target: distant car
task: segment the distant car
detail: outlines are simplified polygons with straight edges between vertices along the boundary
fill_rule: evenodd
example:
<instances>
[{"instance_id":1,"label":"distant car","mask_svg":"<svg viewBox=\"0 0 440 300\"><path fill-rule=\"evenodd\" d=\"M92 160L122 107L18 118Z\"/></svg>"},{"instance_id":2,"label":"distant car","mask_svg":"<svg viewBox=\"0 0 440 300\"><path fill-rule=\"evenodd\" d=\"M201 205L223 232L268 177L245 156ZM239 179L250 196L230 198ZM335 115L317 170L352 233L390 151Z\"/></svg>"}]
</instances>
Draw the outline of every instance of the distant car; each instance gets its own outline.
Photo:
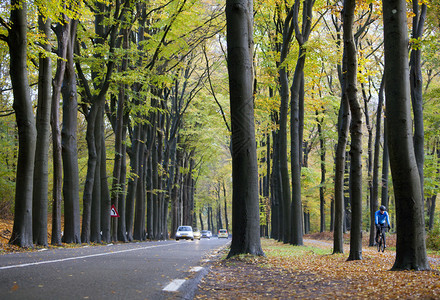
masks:
<instances>
[{"instance_id":1,"label":"distant car","mask_svg":"<svg viewBox=\"0 0 440 300\"><path fill-rule=\"evenodd\" d=\"M211 231L207 230L202 230L201 232L201 236L202 238L206 238L210 239L212 235Z\"/></svg>"},{"instance_id":2,"label":"distant car","mask_svg":"<svg viewBox=\"0 0 440 300\"><path fill-rule=\"evenodd\" d=\"M193 232L194 239L196 239L200 240L201 238L201 233L198 229L194 229Z\"/></svg>"},{"instance_id":3,"label":"distant car","mask_svg":"<svg viewBox=\"0 0 440 300\"><path fill-rule=\"evenodd\" d=\"M194 240L194 236L193 231L191 226L179 226L176 232L175 238L177 242L179 239L189 239Z\"/></svg>"},{"instance_id":4,"label":"distant car","mask_svg":"<svg viewBox=\"0 0 440 300\"><path fill-rule=\"evenodd\" d=\"M228 238L229 236L229 235L226 229L220 229L218 232L218 238Z\"/></svg>"}]
</instances>

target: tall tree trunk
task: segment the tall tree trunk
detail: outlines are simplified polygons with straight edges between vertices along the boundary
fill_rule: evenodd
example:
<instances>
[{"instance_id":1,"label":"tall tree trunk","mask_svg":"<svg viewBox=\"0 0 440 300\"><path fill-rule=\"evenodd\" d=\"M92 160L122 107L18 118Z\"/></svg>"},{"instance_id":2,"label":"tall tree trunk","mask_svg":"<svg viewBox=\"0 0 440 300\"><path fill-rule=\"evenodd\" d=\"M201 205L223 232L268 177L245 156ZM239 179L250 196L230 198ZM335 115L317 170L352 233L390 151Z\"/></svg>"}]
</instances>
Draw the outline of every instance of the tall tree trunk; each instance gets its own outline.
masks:
<instances>
[{"instance_id":1,"label":"tall tree trunk","mask_svg":"<svg viewBox=\"0 0 440 300\"><path fill-rule=\"evenodd\" d=\"M303 70L305 62L305 56L306 54L304 49L300 48L292 85L291 88L291 128L290 132L291 136L291 162L292 184L292 199L290 209L290 223L291 227L290 232L291 233L290 240L290 244L299 246L303 245L303 232L301 190L301 168L302 144L302 138L300 142L300 134L299 130L300 124L299 115L301 114L299 110L301 98L299 94L300 87L302 80Z\"/></svg>"},{"instance_id":2,"label":"tall tree trunk","mask_svg":"<svg viewBox=\"0 0 440 300\"><path fill-rule=\"evenodd\" d=\"M317 122L318 132L320 147L320 160L321 178L319 190L320 198L320 232L324 232L326 230L325 207L325 195L326 173L326 149L323 131L322 127L324 121L324 117L318 118L318 110L316 110L316 118Z\"/></svg>"},{"instance_id":3,"label":"tall tree trunk","mask_svg":"<svg viewBox=\"0 0 440 300\"><path fill-rule=\"evenodd\" d=\"M259 229L259 212L258 175L253 108L253 80L252 76L253 38L253 2L249 0L227 0L226 5L227 32L228 66L230 93L232 140L232 149L233 205L232 231L234 232L230 251L228 257L246 253L257 255L264 255L260 242Z\"/></svg>"},{"instance_id":4,"label":"tall tree trunk","mask_svg":"<svg viewBox=\"0 0 440 300\"><path fill-rule=\"evenodd\" d=\"M200 230L204 230L204 225L203 221L202 214L203 213L199 212L199 216L200 226Z\"/></svg>"},{"instance_id":5,"label":"tall tree trunk","mask_svg":"<svg viewBox=\"0 0 440 300\"><path fill-rule=\"evenodd\" d=\"M224 228L223 225L221 213L222 209L221 211L221 201L219 200L221 200L219 197L217 212L217 224L219 225L217 225L219 229Z\"/></svg>"},{"instance_id":6,"label":"tall tree trunk","mask_svg":"<svg viewBox=\"0 0 440 300\"><path fill-rule=\"evenodd\" d=\"M387 124L386 119L384 116L383 143L382 168L381 183L381 205L383 205L386 207L390 206L389 205L388 196L388 188L389 166L389 156L388 145Z\"/></svg>"},{"instance_id":7,"label":"tall tree trunk","mask_svg":"<svg viewBox=\"0 0 440 300\"><path fill-rule=\"evenodd\" d=\"M273 161L272 168L271 187L272 193L271 198L272 210L272 237L278 241L282 241L283 233L283 217L282 210L283 202L282 204L281 179L279 155L279 131L273 131Z\"/></svg>"},{"instance_id":8,"label":"tall tree trunk","mask_svg":"<svg viewBox=\"0 0 440 300\"><path fill-rule=\"evenodd\" d=\"M33 210L32 214L33 220L33 240L38 245L47 246L47 226L48 204L48 163L50 132L51 93L52 70L51 65L51 59L40 53L39 64L38 101L36 121L37 136L36 147L34 177L33 202ZM49 19L43 20L43 17L40 13L38 17L39 30L45 37L48 41L50 38L51 24ZM51 51L51 47L49 43L42 46L47 52Z\"/></svg>"},{"instance_id":9,"label":"tall tree trunk","mask_svg":"<svg viewBox=\"0 0 440 300\"><path fill-rule=\"evenodd\" d=\"M146 209L145 186L146 182L145 179L146 159L145 152L146 130L144 125L141 130L139 145L139 149L137 153L136 153L139 166L138 167L138 179L135 192L136 198L134 216L133 239L143 241L141 240L145 240L145 217ZM154 159L153 161L153 176L154 174Z\"/></svg>"},{"instance_id":10,"label":"tall tree trunk","mask_svg":"<svg viewBox=\"0 0 440 300\"><path fill-rule=\"evenodd\" d=\"M344 182L344 177L346 162L346 150L350 120L351 118L348 100L344 92L345 92L346 73L342 71L342 67L339 62L337 65L338 76L341 86L342 95L341 96L341 102L338 115L338 142L336 147L335 156L334 201L334 242L333 253L343 253L343 239L345 220L346 220L344 202L345 202L344 191L345 187ZM341 25L338 19L335 17L334 23L336 28L336 45L340 50L341 46L341 39L340 35ZM344 54L343 61L345 60L345 52Z\"/></svg>"},{"instance_id":11,"label":"tall tree trunk","mask_svg":"<svg viewBox=\"0 0 440 300\"><path fill-rule=\"evenodd\" d=\"M222 182L223 191L224 195L223 194L224 202L224 208L225 224L225 228L229 233L229 222L228 218L227 201L227 193L224 179Z\"/></svg>"},{"instance_id":12,"label":"tall tree trunk","mask_svg":"<svg viewBox=\"0 0 440 300\"><path fill-rule=\"evenodd\" d=\"M382 108L384 103L384 78L382 78L378 97L379 99L377 108L376 123L376 132L374 148L373 168L372 181L372 187L370 211L370 246L374 246L375 242L375 223L374 214L378 209L379 172L380 145L380 143L382 136L381 134L382 130L381 125L383 116L383 112Z\"/></svg>"},{"instance_id":13,"label":"tall tree trunk","mask_svg":"<svg viewBox=\"0 0 440 300\"><path fill-rule=\"evenodd\" d=\"M138 180L140 169L140 163L138 159L138 155L140 144L140 135L142 128L142 124L136 124L133 131L133 135L131 139L132 146L129 152L130 164L130 170L137 176L131 176L128 182L127 192L126 207L126 221L127 237L128 241L133 241L133 230L135 207L135 199Z\"/></svg>"},{"instance_id":14,"label":"tall tree trunk","mask_svg":"<svg viewBox=\"0 0 440 300\"><path fill-rule=\"evenodd\" d=\"M156 239L160 240L165 238L164 235L163 221L164 203L164 199L165 193L163 192L164 188L163 183L163 175L158 173L157 180L157 186L154 188L159 191L158 195L158 204L155 223L157 230ZM165 123L164 121L165 117L162 113L159 117L158 131L155 141L157 145L157 161L158 167L163 166L164 146L163 148L164 140ZM164 104L164 100L162 100L161 103L162 109ZM167 171L168 173L168 169L163 169Z\"/></svg>"},{"instance_id":15,"label":"tall tree trunk","mask_svg":"<svg viewBox=\"0 0 440 300\"><path fill-rule=\"evenodd\" d=\"M32 204L33 182L36 140L36 127L33 112L28 82L27 61L27 9L26 2L15 0L11 0L11 5L10 26L8 40L10 59L10 75L14 98L13 107L15 112L18 131L19 146L17 163L16 180L14 222L12 234L9 243L23 247L33 247L32 228Z\"/></svg>"},{"instance_id":16,"label":"tall tree trunk","mask_svg":"<svg viewBox=\"0 0 440 300\"><path fill-rule=\"evenodd\" d=\"M344 173L344 233L351 230L351 216L352 218L351 212L352 214L351 208L350 187L351 189L350 182L350 168L351 160L349 151L347 151L345 157L346 157ZM351 113L350 116L351 118Z\"/></svg>"},{"instance_id":17,"label":"tall tree trunk","mask_svg":"<svg viewBox=\"0 0 440 300\"><path fill-rule=\"evenodd\" d=\"M412 109L414 117L414 136L413 136L415 156L420 179L422 198L424 198L424 150L424 136L423 113L423 81L421 65L421 47L416 48L412 48L410 56L410 89L411 93ZM423 36L424 24L427 10L427 6L426 2L421 5L421 11L419 11L419 1L413 1L413 13L412 36L413 39L421 40Z\"/></svg>"},{"instance_id":18,"label":"tall tree trunk","mask_svg":"<svg viewBox=\"0 0 440 300\"><path fill-rule=\"evenodd\" d=\"M344 221L345 217L344 200L344 177L346 161L346 148L348 137L348 132L350 120L350 113L348 101L345 92L344 92L341 98L341 105L339 110L338 133L338 142L336 150L335 167L335 190L334 201L335 205L334 230L334 240L333 253L344 253L343 246ZM344 91L345 87L343 86L342 90Z\"/></svg>"},{"instance_id":19,"label":"tall tree trunk","mask_svg":"<svg viewBox=\"0 0 440 300\"><path fill-rule=\"evenodd\" d=\"M66 66L66 56L68 40L70 35L70 21L66 20L65 24L57 24L55 28L55 32L57 36L58 45L57 54L58 56L56 73L53 82L52 102L51 113L52 140L53 148L53 189L52 196L53 200L52 225L52 230L51 245L59 245L62 243L61 236L61 213L62 191L62 155L60 121L59 111L61 95L61 89Z\"/></svg>"},{"instance_id":20,"label":"tall tree trunk","mask_svg":"<svg viewBox=\"0 0 440 300\"><path fill-rule=\"evenodd\" d=\"M423 203L420 181L412 138L411 129L410 90L408 62L408 45L406 5L406 0L390 0L383 2L385 65L385 77L387 117L386 118L391 169L392 175L396 206L397 235L396 252L396 259L391 270L430 270L426 252Z\"/></svg>"},{"instance_id":21,"label":"tall tree trunk","mask_svg":"<svg viewBox=\"0 0 440 300\"><path fill-rule=\"evenodd\" d=\"M207 210L208 227L208 230L214 232L215 234L212 220L212 208L210 205Z\"/></svg>"},{"instance_id":22,"label":"tall tree trunk","mask_svg":"<svg viewBox=\"0 0 440 300\"><path fill-rule=\"evenodd\" d=\"M270 198L271 166L271 137L270 133L267 133L266 140L266 173L264 183L263 195L265 198L266 216L266 227L264 236L269 238L270 218ZM225 184L223 180L224 195L225 201L225 216L226 228L229 232L227 217L226 203L226 193Z\"/></svg>"},{"instance_id":23,"label":"tall tree trunk","mask_svg":"<svg viewBox=\"0 0 440 300\"><path fill-rule=\"evenodd\" d=\"M300 48L297 63L295 69L293 81L291 88L291 161L292 183L291 221L291 231L290 242L294 245L303 245L302 209L301 192L301 186L302 148L303 142L304 112L304 68L306 56L306 50L303 46L308 40L311 30L312 15L314 0L302 1L303 9L303 18L301 28L298 21L300 1L296 0L293 8L294 12L292 18L292 22L295 28L295 36L298 42Z\"/></svg>"},{"instance_id":24,"label":"tall tree trunk","mask_svg":"<svg viewBox=\"0 0 440 300\"><path fill-rule=\"evenodd\" d=\"M171 226L171 233L170 237L173 238L175 237L175 230L176 232L178 225L179 227L178 216L179 193L179 187L181 184L180 179L181 177L180 168L182 160L182 150L177 148L176 153L176 157L175 166L176 164L174 180L173 181L173 185L170 198L171 204L172 217ZM203 225L202 218L200 221L202 225L202 231L203 229ZM200 216L201 218L201 214L200 212Z\"/></svg>"},{"instance_id":25,"label":"tall tree trunk","mask_svg":"<svg viewBox=\"0 0 440 300\"><path fill-rule=\"evenodd\" d=\"M97 164L97 153L95 141L95 135L94 135L96 123L95 121L98 113L98 106L95 104L93 104L87 116L87 122L86 139L88 147L88 165L86 179L84 187L83 196L83 213L82 224L81 239L83 243L90 243L91 234L92 204L94 186L95 176Z\"/></svg>"},{"instance_id":26,"label":"tall tree trunk","mask_svg":"<svg viewBox=\"0 0 440 300\"><path fill-rule=\"evenodd\" d=\"M279 188L281 189L280 198L282 210L282 224L280 234L280 239L285 243L289 243L291 236L291 206L291 196L288 167L287 144L287 125L289 102L289 95L288 80L287 67L283 65L287 57L293 33L293 27L290 25L294 12L293 8L291 8L284 21L283 31L282 32L283 40L280 52L279 76L280 86L280 96L279 125L279 129L277 134L278 140L278 156L280 177Z\"/></svg>"},{"instance_id":27,"label":"tall tree trunk","mask_svg":"<svg viewBox=\"0 0 440 300\"><path fill-rule=\"evenodd\" d=\"M101 157L100 172L101 179L100 177L101 186L100 184L101 192L101 229L102 241L106 243L111 243L111 202L110 191L108 183L106 163L107 159L105 147L104 122L101 122L101 130L102 134L100 139L101 143ZM102 118L104 118L104 112L102 112Z\"/></svg>"},{"instance_id":28,"label":"tall tree trunk","mask_svg":"<svg viewBox=\"0 0 440 300\"><path fill-rule=\"evenodd\" d=\"M118 223L117 228L117 241L127 242L126 217L126 178L127 174L126 151L126 144L127 120L125 120L123 127L122 147L121 151L122 155L121 165L121 169L119 182L120 194L118 198L118 205L117 207L120 218L117 218Z\"/></svg>"},{"instance_id":29,"label":"tall tree trunk","mask_svg":"<svg viewBox=\"0 0 440 300\"><path fill-rule=\"evenodd\" d=\"M428 226L429 230L432 230L434 226L435 214L436 201L437 195L434 195L430 197L430 208L428 212L429 214L429 224Z\"/></svg>"},{"instance_id":30,"label":"tall tree trunk","mask_svg":"<svg viewBox=\"0 0 440 300\"><path fill-rule=\"evenodd\" d=\"M122 197L121 188L125 183L125 178L121 177L122 167L122 162L126 153L122 151L124 147L123 140L125 127L124 124L125 115L124 111L126 98L127 97L125 92L129 87L125 84L120 84L119 88L117 109L115 123L115 154L113 170L113 177L111 198L111 202L119 212L119 201ZM114 217L112 220L112 240L116 241L118 234L118 220ZM127 50L129 47L129 32L126 28L122 30L123 40L123 49ZM122 60L121 72L125 72L128 67L128 54ZM123 178L124 182L120 182ZM120 206L124 205L122 202Z\"/></svg>"},{"instance_id":31,"label":"tall tree trunk","mask_svg":"<svg viewBox=\"0 0 440 300\"><path fill-rule=\"evenodd\" d=\"M96 106L96 118L88 121L92 121L94 123L93 130L93 136L92 141L94 144L96 151L96 164L92 176L94 177L93 181L92 190L91 211L91 215L90 238L91 242L101 243L101 208L102 210L101 201L102 197L101 182L102 177L101 176L102 152L101 133L101 125L103 114L103 108L100 101L96 99L92 106Z\"/></svg>"},{"instance_id":32,"label":"tall tree trunk","mask_svg":"<svg viewBox=\"0 0 440 300\"><path fill-rule=\"evenodd\" d=\"M367 129L368 134L367 151L368 155L367 160L367 185L368 189L367 200L367 206L369 203L370 217L370 221L369 225L370 229L369 246L374 246L375 242L375 230L374 213L378 210L377 197L373 200L373 155L373 127L370 120L369 108L369 104L371 97L370 91L367 96L365 84L361 83L362 95L364 106L365 125Z\"/></svg>"},{"instance_id":33,"label":"tall tree trunk","mask_svg":"<svg viewBox=\"0 0 440 300\"><path fill-rule=\"evenodd\" d=\"M333 232L335 227L335 217L334 219L335 213L335 203L334 198L331 199L330 210L330 231Z\"/></svg>"},{"instance_id":34,"label":"tall tree trunk","mask_svg":"<svg viewBox=\"0 0 440 300\"><path fill-rule=\"evenodd\" d=\"M65 222L63 241L67 243L81 243L80 232L80 220L79 197L79 175L78 166L77 143L77 92L76 88L77 84L73 58L74 43L76 39L76 32L78 20L72 20L70 28L71 32L67 49L67 61L63 86L62 88L63 104L63 125L61 134L62 142L62 153L64 176L64 182L63 186Z\"/></svg>"},{"instance_id":35,"label":"tall tree trunk","mask_svg":"<svg viewBox=\"0 0 440 300\"><path fill-rule=\"evenodd\" d=\"M346 77L345 94L348 99L352 118L350 126L351 141L350 148L350 193L352 212L350 240L350 252L348 260L358 260L362 259L362 170L362 112L360 104L357 98L357 61L356 46L353 34L354 15L356 4L356 0L344 0L343 26L344 48L346 62L344 70L347 74Z\"/></svg>"},{"instance_id":36,"label":"tall tree trunk","mask_svg":"<svg viewBox=\"0 0 440 300\"><path fill-rule=\"evenodd\" d=\"M154 229L153 206L153 200L154 202L153 196L154 192L153 191L153 179L152 158L150 154L146 162L146 194L147 208L146 224L147 236L149 240L153 240L154 238L154 233L153 229Z\"/></svg>"}]
</instances>

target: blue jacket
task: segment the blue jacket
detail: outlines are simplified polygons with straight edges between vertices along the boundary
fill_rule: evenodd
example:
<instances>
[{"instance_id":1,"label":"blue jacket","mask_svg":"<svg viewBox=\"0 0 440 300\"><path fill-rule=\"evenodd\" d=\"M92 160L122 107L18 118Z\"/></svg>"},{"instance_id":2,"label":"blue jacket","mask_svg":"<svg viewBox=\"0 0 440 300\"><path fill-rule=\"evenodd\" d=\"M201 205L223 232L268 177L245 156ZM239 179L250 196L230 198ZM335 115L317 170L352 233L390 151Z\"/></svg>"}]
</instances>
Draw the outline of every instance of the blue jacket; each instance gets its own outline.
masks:
<instances>
[{"instance_id":1,"label":"blue jacket","mask_svg":"<svg viewBox=\"0 0 440 300\"><path fill-rule=\"evenodd\" d=\"M386 211L382 214L381 215L380 210L377 210L375 214L375 223L376 225L380 224L383 225L387 224L389 228L390 226L389 216L387 212Z\"/></svg>"}]
</instances>

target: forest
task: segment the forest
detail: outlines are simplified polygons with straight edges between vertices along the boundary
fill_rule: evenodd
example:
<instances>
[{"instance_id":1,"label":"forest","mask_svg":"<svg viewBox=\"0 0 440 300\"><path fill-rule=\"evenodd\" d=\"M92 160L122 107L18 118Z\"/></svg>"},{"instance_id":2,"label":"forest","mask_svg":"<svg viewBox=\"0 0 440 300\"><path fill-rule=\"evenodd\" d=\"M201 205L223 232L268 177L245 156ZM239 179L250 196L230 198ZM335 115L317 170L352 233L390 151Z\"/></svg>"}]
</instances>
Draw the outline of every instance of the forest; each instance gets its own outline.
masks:
<instances>
[{"instance_id":1,"label":"forest","mask_svg":"<svg viewBox=\"0 0 440 300\"><path fill-rule=\"evenodd\" d=\"M437 240L440 227L436 206L440 168L439 130L440 60L439 56L440 2L436 0L407 2L400 10L406 44L387 42L387 11L380 1L263 0L253 2L251 68L253 116L233 115L228 74L235 65L229 61L225 2L216 0L55 0L13 1L0 4L0 144L0 217L15 219L10 243L22 247L67 243L107 243L112 241L157 240L172 238L177 227L182 224L215 231L221 228L232 229L233 159L230 153L245 145L234 139L233 130L244 130L250 119L254 127L258 175L259 235L301 246L304 233L334 231L334 252L342 251L342 233L352 232L350 259L362 259L356 241L362 233L370 235L370 245L374 244L374 213L380 205L385 205L392 219L392 231L406 230L404 226L396 228L399 216L421 223L411 233L424 239L425 228L429 239ZM396 116L406 104L389 102L392 95L402 100L408 95L408 117ZM414 213L405 216L406 206L398 197L411 197ZM395 152L411 148L411 165ZM118 211L119 218L110 217L112 205ZM402 187L411 187L411 194L401 195ZM389 67L384 63L388 48ZM400 171L391 172L394 166L400 167Z\"/></svg>"}]
</instances>

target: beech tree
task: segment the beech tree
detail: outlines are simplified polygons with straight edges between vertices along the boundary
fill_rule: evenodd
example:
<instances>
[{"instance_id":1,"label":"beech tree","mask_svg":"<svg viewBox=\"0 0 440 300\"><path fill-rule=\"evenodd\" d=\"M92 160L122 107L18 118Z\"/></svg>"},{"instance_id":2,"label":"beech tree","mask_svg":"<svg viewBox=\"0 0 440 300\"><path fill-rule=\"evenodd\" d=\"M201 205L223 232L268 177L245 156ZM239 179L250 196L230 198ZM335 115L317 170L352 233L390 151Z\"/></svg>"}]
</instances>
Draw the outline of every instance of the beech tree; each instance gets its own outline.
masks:
<instances>
[{"instance_id":1,"label":"beech tree","mask_svg":"<svg viewBox=\"0 0 440 300\"><path fill-rule=\"evenodd\" d=\"M335 174L334 185L335 183L334 192L335 211L334 232L334 238L333 253L343 253L343 239L344 217L344 177L346 154L346 147L348 139L348 133L351 117L348 98L346 95L346 79L347 73L341 71L340 74L341 87L342 93L337 126L338 134L338 139L335 156ZM343 70L345 67L343 58Z\"/></svg>"},{"instance_id":2,"label":"beech tree","mask_svg":"<svg viewBox=\"0 0 440 300\"><path fill-rule=\"evenodd\" d=\"M353 32L353 28L356 0L344 0L343 19L344 61L345 68L342 71L347 73L346 77L345 88L343 92L348 101L352 118L350 125L351 144L350 145L350 193L352 212L352 223L350 235L350 249L349 260L355 260L362 259L362 235L361 230L362 220L362 163L361 159L362 147L362 111L357 96L357 47Z\"/></svg>"},{"instance_id":3,"label":"beech tree","mask_svg":"<svg viewBox=\"0 0 440 300\"><path fill-rule=\"evenodd\" d=\"M36 142L36 126L33 111L29 87L27 64L27 48L28 44L27 33L27 3L19 0L11 0L10 23L0 19L0 21L8 30L8 36L1 36L2 39L8 43L10 59L10 75L14 99L13 106L15 112L18 131L18 135L19 147L17 161L16 181L14 222L12 234L9 243L23 247L33 247L32 226L32 203L34 166Z\"/></svg>"},{"instance_id":4,"label":"beech tree","mask_svg":"<svg viewBox=\"0 0 440 300\"><path fill-rule=\"evenodd\" d=\"M423 2L419 5L419 1L413 1L413 7L412 30L411 38L412 42L412 48L410 52L410 89L412 108L414 119L414 128L413 137L414 147L421 185L422 198L424 198L424 158L425 154L424 145L423 107L423 82L421 60L421 48L419 44L423 36L424 26L427 10L427 4Z\"/></svg>"},{"instance_id":5,"label":"beech tree","mask_svg":"<svg viewBox=\"0 0 440 300\"><path fill-rule=\"evenodd\" d=\"M72 19L71 21L69 38L67 40L66 59L67 59L63 82L61 90L63 101L63 118L61 134L62 157L64 174L63 181L63 187L65 222L63 241L67 243L81 243L80 232L79 184L78 156L77 141L77 122L78 100L76 75L74 65L74 46L76 38L76 33L78 20Z\"/></svg>"},{"instance_id":6,"label":"beech tree","mask_svg":"<svg viewBox=\"0 0 440 300\"><path fill-rule=\"evenodd\" d=\"M47 55L50 51L50 45L47 40L42 48L48 53L40 53L39 60L39 74L38 97L38 105L36 119L36 127L37 133L34 178L33 201L33 239L36 244L46 246L47 244L47 226L48 204L48 173L50 126L51 98L51 84L52 77L51 60ZM38 18L39 29L48 41L50 37L50 27L51 23L49 19L45 18L40 12Z\"/></svg>"},{"instance_id":7,"label":"beech tree","mask_svg":"<svg viewBox=\"0 0 440 300\"><path fill-rule=\"evenodd\" d=\"M290 242L294 245L303 245L303 228L302 215L301 186L301 175L303 144L304 112L304 68L306 56L306 51L305 44L308 40L311 32L313 7L315 0L303 1L302 6L303 9L301 27L298 20L299 15L300 1L296 0L293 9L294 10L292 21L295 31L295 36L298 42L299 48L298 58L294 74L293 82L291 88L291 161L292 183L291 221L291 233Z\"/></svg>"},{"instance_id":8,"label":"beech tree","mask_svg":"<svg viewBox=\"0 0 440 300\"><path fill-rule=\"evenodd\" d=\"M408 59L408 45L406 5L406 0L391 0L383 2L383 10L385 62L385 87L387 114L386 120L390 161L396 207L397 234L396 257L392 270L430 270L426 252L423 199L421 189L420 178L417 166L412 138L410 100L410 91Z\"/></svg>"},{"instance_id":9,"label":"beech tree","mask_svg":"<svg viewBox=\"0 0 440 300\"><path fill-rule=\"evenodd\" d=\"M256 255L264 255L260 242L259 232L259 207L258 176L253 109L253 74L252 70L253 36L253 0L227 0L226 5L227 35L228 65L231 113L232 147L232 175L233 181L232 210L232 226L233 234L231 247L228 257L245 253Z\"/></svg>"},{"instance_id":10,"label":"beech tree","mask_svg":"<svg viewBox=\"0 0 440 300\"><path fill-rule=\"evenodd\" d=\"M279 46L280 57L280 61L278 66L280 102L279 115L279 129L275 136L276 140L277 154L274 160L274 171L279 172L279 176L275 175L274 179L276 183L275 187L281 189L278 193L280 201L281 228L282 228L280 237L284 243L288 243L291 238L291 191L289 179L288 165L287 134L288 112L289 105L288 68L286 62L295 26L291 23L294 15L294 6L287 9L288 12L283 22L281 22L281 8L278 8L279 13L278 20L283 26L276 26L282 28L282 42Z\"/></svg>"},{"instance_id":11,"label":"beech tree","mask_svg":"<svg viewBox=\"0 0 440 300\"><path fill-rule=\"evenodd\" d=\"M61 135L59 109L60 108L61 90L62 84L66 67L67 46L70 34L70 20L63 14L61 18L62 21L54 25L54 30L57 37L57 48L56 53L58 57L57 62L56 72L52 82L51 122L52 136L52 144L53 174L52 211L52 233L51 244L56 245L61 244L61 214L62 192L62 165L61 142Z\"/></svg>"}]
</instances>

